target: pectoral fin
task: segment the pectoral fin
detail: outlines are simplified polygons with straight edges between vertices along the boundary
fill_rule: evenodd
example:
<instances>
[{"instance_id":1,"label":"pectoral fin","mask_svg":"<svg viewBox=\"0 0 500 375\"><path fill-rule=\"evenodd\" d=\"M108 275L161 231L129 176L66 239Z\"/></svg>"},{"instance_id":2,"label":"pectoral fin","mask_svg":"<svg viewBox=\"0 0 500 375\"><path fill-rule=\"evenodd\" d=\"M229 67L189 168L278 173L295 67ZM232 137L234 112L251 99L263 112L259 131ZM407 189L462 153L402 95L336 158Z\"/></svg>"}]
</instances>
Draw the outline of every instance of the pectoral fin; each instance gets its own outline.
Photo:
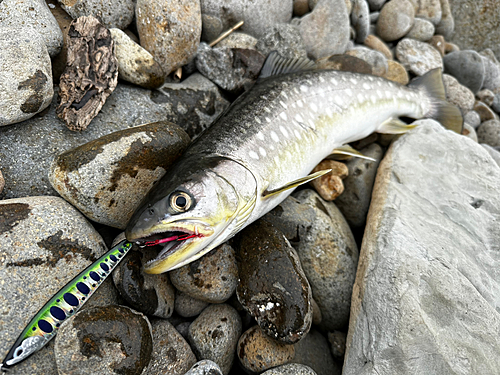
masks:
<instances>
[{"instance_id":1,"label":"pectoral fin","mask_svg":"<svg viewBox=\"0 0 500 375\"><path fill-rule=\"evenodd\" d=\"M414 128L419 125L409 125L400 120L396 118L390 118L381 124L378 130L379 133L392 134L403 134Z\"/></svg>"},{"instance_id":2,"label":"pectoral fin","mask_svg":"<svg viewBox=\"0 0 500 375\"><path fill-rule=\"evenodd\" d=\"M332 171L330 169L319 171L299 179L292 181L281 187L276 189L269 190L265 190L262 197L266 198L274 195L279 194L287 190L292 189L298 186L313 180L326 174Z\"/></svg>"},{"instance_id":3,"label":"pectoral fin","mask_svg":"<svg viewBox=\"0 0 500 375\"><path fill-rule=\"evenodd\" d=\"M339 160L345 160L350 158L351 157L356 157L372 161L376 161L375 159L364 155L350 146L348 145L344 145L333 150L331 154L328 157L328 159Z\"/></svg>"}]
</instances>

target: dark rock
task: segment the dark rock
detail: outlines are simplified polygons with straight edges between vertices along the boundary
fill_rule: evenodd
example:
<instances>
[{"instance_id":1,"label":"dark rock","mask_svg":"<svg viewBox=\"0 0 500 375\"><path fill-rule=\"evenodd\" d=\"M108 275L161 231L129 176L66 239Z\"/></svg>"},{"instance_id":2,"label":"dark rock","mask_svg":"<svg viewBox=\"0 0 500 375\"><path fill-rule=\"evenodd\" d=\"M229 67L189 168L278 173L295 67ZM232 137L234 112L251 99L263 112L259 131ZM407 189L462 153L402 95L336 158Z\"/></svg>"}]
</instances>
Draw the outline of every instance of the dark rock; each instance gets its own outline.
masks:
<instances>
[{"instance_id":1,"label":"dark rock","mask_svg":"<svg viewBox=\"0 0 500 375\"><path fill-rule=\"evenodd\" d=\"M263 36L259 39L255 47L259 51L266 56L273 51L277 51L282 57L290 59L303 57L307 59L307 54L301 34L298 26L287 24L279 24L274 26Z\"/></svg>"},{"instance_id":2,"label":"dark rock","mask_svg":"<svg viewBox=\"0 0 500 375\"><path fill-rule=\"evenodd\" d=\"M476 51L469 50L465 51L459 51L450 53L444 56L443 59L444 66L447 73L453 76L463 85L469 88L474 93L478 92L483 85L485 73L483 58Z\"/></svg>"},{"instance_id":3,"label":"dark rock","mask_svg":"<svg viewBox=\"0 0 500 375\"><path fill-rule=\"evenodd\" d=\"M327 339L322 334L316 330L312 329L301 341L294 345L295 349L295 355L293 362L306 365L313 369L318 375L341 375L341 369L334 360L331 354Z\"/></svg>"},{"instance_id":4,"label":"dark rock","mask_svg":"<svg viewBox=\"0 0 500 375\"><path fill-rule=\"evenodd\" d=\"M386 58L383 53L376 51L366 47L358 46L346 52L346 54L359 58L367 62L372 68L373 75L382 76L386 75L388 68L388 62Z\"/></svg>"},{"instance_id":5,"label":"dark rock","mask_svg":"<svg viewBox=\"0 0 500 375\"><path fill-rule=\"evenodd\" d=\"M202 301L198 299L194 298L183 292L177 291L175 298L175 312L182 317L188 318L197 316L208 306L208 302Z\"/></svg>"},{"instance_id":6,"label":"dark rock","mask_svg":"<svg viewBox=\"0 0 500 375\"><path fill-rule=\"evenodd\" d=\"M332 355L337 359L343 361L344 355L345 355L346 345L347 333L340 331L335 331L331 332L328 332L328 339L330 343Z\"/></svg>"}]
</instances>

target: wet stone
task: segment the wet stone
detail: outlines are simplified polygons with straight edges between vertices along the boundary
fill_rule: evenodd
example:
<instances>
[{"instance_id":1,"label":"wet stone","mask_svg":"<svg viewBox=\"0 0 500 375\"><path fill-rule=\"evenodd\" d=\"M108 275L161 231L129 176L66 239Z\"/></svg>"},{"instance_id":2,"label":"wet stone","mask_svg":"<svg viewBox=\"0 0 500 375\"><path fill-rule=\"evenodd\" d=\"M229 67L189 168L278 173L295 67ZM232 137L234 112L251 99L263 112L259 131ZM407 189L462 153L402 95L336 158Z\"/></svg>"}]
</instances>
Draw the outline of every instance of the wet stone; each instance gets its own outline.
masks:
<instances>
[{"instance_id":1,"label":"wet stone","mask_svg":"<svg viewBox=\"0 0 500 375\"><path fill-rule=\"evenodd\" d=\"M485 73L483 58L476 51L468 50L466 51L460 51L449 53L443 57L443 62L447 73L453 76L463 85L469 88L473 93L477 93L483 85Z\"/></svg>"},{"instance_id":2,"label":"wet stone","mask_svg":"<svg viewBox=\"0 0 500 375\"><path fill-rule=\"evenodd\" d=\"M57 156L50 167L49 180L55 190L92 220L107 225L123 229L153 183L162 177L167 169L182 153L189 143L189 138L185 132L176 125L166 122L157 122L127 129L112 133L65 152Z\"/></svg>"},{"instance_id":3,"label":"wet stone","mask_svg":"<svg viewBox=\"0 0 500 375\"><path fill-rule=\"evenodd\" d=\"M377 23L376 33L383 41L394 41L406 35L413 26L415 14L414 8L408 0L393 0L388 2L382 7Z\"/></svg>"},{"instance_id":4,"label":"wet stone","mask_svg":"<svg viewBox=\"0 0 500 375\"><path fill-rule=\"evenodd\" d=\"M224 375L228 374L232 366L237 342L241 334L241 320L235 309L225 304L208 306L189 327L188 336L189 341L194 352L198 359L208 359L213 361L219 365Z\"/></svg>"},{"instance_id":5,"label":"wet stone","mask_svg":"<svg viewBox=\"0 0 500 375\"><path fill-rule=\"evenodd\" d=\"M396 54L397 58L406 69L418 76L422 76L429 71L436 68L443 68L443 62L440 53L433 47L426 43L409 38L405 38L398 43L396 47Z\"/></svg>"},{"instance_id":6,"label":"wet stone","mask_svg":"<svg viewBox=\"0 0 500 375\"><path fill-rule=\"evenodd\" d=\"M334 360L330 351L329 345L327 340L318 330L313 329L300 341L294 345L295 349L295 354L293 362L307 365L315 371L317 375L341 375L341 368Z\"/></svg>"},{"instance_id":7,"label":"wet stone","mask_svg":"<svg viewBox=\"0 0 500 375\"><path fill-rule=\"evenodd\" d=\"M175 312L182 317L187 318L197 316L208 306L208 303L192 297L185 293L178 291L177 290L175 298Z\"/></svg>"},{"instance_id":8,"label":"wet stone","mask_svg":"<svg viewBox=\"0 0 500 375\"><path fill-rule=\"evenodd\" d=\"M282 57L290 59L303 57L307 59L307 53L301 36L299 27L288 24L279 24L274 26L263 36L259 39L255 47L259 51L266 56L273 51L277 51Z\"/></svg>"},{"instance_id":9,"label":"wet stone","mask_svg":"<svg viewBox=\"0 0 500 375\"><path fill-rule=\"evenodd\" d=\"M347 333L340 331L334 331L332 332L328 332L328 340L331 346L331 352L334 358L344 361L343 360L345 354L346 346Z\"/></svg>"},{"instance_id":10,"label":"wet stone","mask_svg":"<svg viewBox=\"0 0 500 375\"><path fill-rule=\"evenodd\" d=\"M115 306L98 307L86 309L79 312L62 326L55 340L55 353L57 365L60 373L73 374L87 374L91 373L108 374L116 373L137 374L145 374L152 354L153 347L151 325L145 316L127 307Z\"/></svg>"},{"instance_id":11,"label":"wet stone","mask_svg":"<svg viewBox=\"0 0 500 375\"><path fill-rule=\"evenodd\" d=\"M341 55L334 55L324 58L317 60L316 64L319 69L331 69L341 71L347 71L365 74L372 74L373 70L372 66L365 61L357 57L352 56L345 54Z\"/></svg>"},{"instance_id":12,"label":"wet stone","mask_svg":"<svg viewBox=\"0 0 500 375\"><path fill-rule=\"evenodd\" d=\"M84 16L94 16L107 28L114 28L125 29L132 21L134 15L135 5L135 0L110 0L106 1L94 0L58 0L64 10L74 19Z\"/></svg>"},{"instance_id":13,"label":"wet stone","mask_svg":"<svg viewBox=\"0 0 500 375\"><path fill-rule=\"evenodd\" d=\"M311 288L301 267L297 254L283 234L268 221L261 219L243 230L238 237L238 265L240 281L237 290L237 297L242 305L255 319L265 333L276 340L288 344L292 344L298 341L309 331L312 321Z\"/></svg>"},{"instance_id":14,"label":"wet stone","mask_svg":"<svg viewBox=\"0 0 500 375\"><path fill-rule=\"evenodd\" d=\"M184 374L186 375L223 375L223 373L220 368L215 362L208 360L202 360L193 365L189 371Z\"/></svg>"},{"instance_id":15,"label":"wet stone","mask_svg":"<svg viewBox=\"0 0 500 375\"><path fill-rule=\"evenodd\" d=\"M169 273L171 281L176 288L194 298L210 303L220 303L226 301L234 292L236 288L238 280L238 270L234 251L230 245L226 244L222 244L209 252L199 259L184 266L174 270Z\"/></svg>"},{"instance_id":16,"label":"wet stone","mask_svg":"<svg viewBox=\"0 0 500 375\"><path fill-rule=\"evenodd\" d=\"M294 363L288 363L290 364L281 365L266 371L260 375L318 375L310 367L305 365Z\"/></svg>"}]
</instances>

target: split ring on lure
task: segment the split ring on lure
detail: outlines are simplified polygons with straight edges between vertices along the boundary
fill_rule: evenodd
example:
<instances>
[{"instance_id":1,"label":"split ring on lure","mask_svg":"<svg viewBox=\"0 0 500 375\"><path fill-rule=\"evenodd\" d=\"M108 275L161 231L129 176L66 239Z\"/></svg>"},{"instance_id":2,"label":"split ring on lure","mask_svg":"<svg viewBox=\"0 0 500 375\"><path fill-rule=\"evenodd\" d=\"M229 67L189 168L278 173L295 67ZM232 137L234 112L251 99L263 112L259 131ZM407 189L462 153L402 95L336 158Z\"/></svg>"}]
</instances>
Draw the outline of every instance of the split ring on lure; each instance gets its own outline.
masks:
<instances>
[{"instance_id":1,"label":"split ring on lure","mask_svg":"<svg viewBox=\"0 0 500 375\"><path fill-rule=\"evenodd\" d=\"M56 334L60 326L64 320L79 311L84 304L116 267L132 247L132 244L124 240L110 250L74 278L56 293L38 312L31 320L22 332L0 365L0 370L5 371L16 364L24 360L47 344Z\"/></svg>"}]
</instances>

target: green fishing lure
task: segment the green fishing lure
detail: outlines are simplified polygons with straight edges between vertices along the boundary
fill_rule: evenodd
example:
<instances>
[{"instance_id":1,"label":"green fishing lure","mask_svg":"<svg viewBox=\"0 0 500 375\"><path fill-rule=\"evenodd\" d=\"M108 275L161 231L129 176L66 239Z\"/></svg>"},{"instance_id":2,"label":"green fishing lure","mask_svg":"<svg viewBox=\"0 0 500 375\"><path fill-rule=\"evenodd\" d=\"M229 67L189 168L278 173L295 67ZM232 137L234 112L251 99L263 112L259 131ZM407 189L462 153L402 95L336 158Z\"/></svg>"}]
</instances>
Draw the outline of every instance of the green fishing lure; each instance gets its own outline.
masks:
<instances>
[{"instance_id":1,"label":"green fishing lure","mask_svg":"<svg viewBox=\"0 0 500 375\"><path fill-rule=\"evenodd\" d=\"M116 267L132 247L132 244L126 241L122 241L102 256L74 278L54 295L38 312L31 320L16 341L1 364L0 369L4 371L24 360L32 354L40 349L44 346L56 335L57 331L64 320L70 317L80 310L84 304Z\"/></svg>"}]
</instances>

